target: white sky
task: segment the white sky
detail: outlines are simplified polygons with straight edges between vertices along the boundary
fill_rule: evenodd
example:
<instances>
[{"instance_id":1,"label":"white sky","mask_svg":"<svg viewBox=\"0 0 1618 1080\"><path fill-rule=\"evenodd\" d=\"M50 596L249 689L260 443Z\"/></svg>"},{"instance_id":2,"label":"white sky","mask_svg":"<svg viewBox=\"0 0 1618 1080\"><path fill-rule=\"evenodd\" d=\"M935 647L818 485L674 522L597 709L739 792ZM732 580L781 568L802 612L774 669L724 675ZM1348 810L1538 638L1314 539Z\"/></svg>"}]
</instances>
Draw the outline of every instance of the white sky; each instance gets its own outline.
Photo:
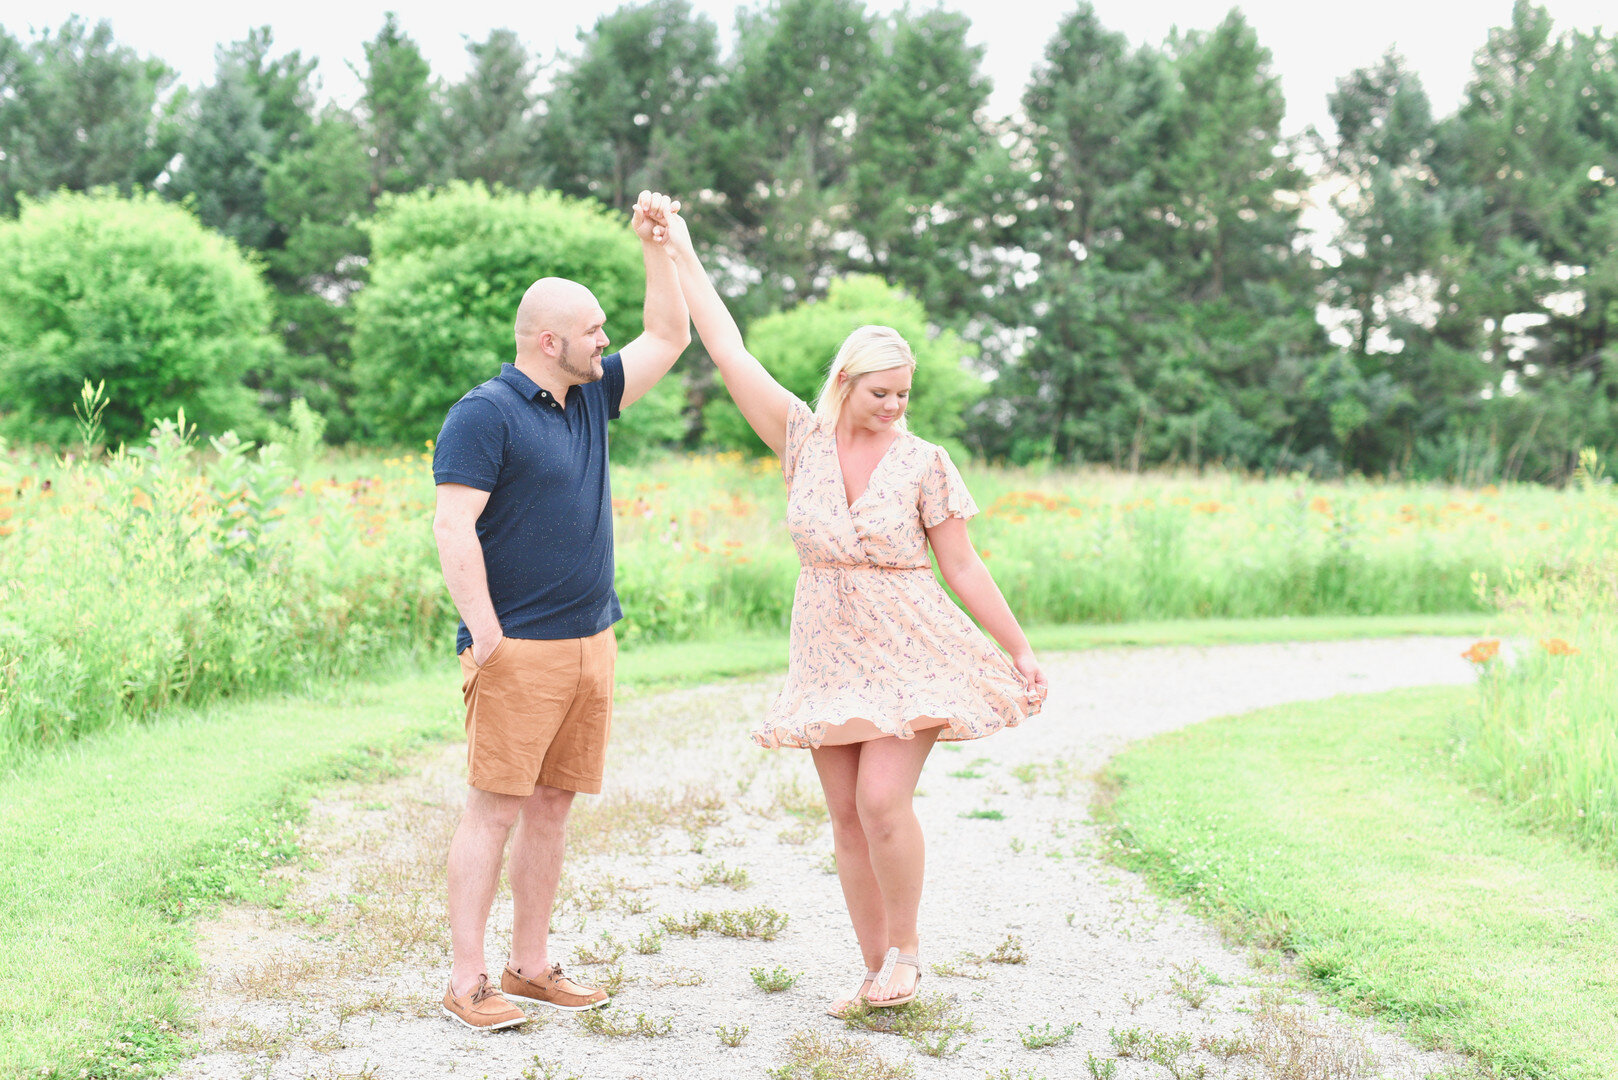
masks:
<instances>
[{"instance_id":1,"label":"white sky","mask_svg":"<svg viewBox=\"0 0 1618 1080\"><path fill-rule=\"evenodd\" d=\"M536 54L546 59L575 49L577 31L619 6L619 0L550 0L536 4L497 3L490 0L400 0L381 6L332 2L242 0L231 4L156 4L143 0L0 0L0 25L20 36L31 28L54 28L71 14L110 20L119 41L167 61L189 85L211 80L214 45L243 37L251 26L271 25L278 47L320 57L325 95L349 104L357 93L357 81L345 65L362 62L362 43L375 35L385 10L397 11L403 28L418 41L437 75L455 80L466 71L465 39L482 40L496 27L514 28ZM1338 77L1374 61L1392 44L1399 48L1422 77L1439 115L1458 104L1474 52L1484 43L1487 28L1509 22L1512 0L1362 0L1354 5L1334 4L1311 10L1294 0L1248 0L1240 5L1271 52L1288 101L1287 133L1328 124L1324 99ZM985 69L996 86L990 110L999 115L1013 111L1032 65L1039 59L1059 20L1077 5L1046 0L945 0L942 5L970 16L975 40L986 45ZM1220 0L1095 0L1102 21L1134 42L1161 42L1171 28L1204 29L1217 25L1230 6ZM1611 0L1547 0L1558 30L1618 22ZM723 48L730 48L735 0L693 0L693 6L719 24ZM870 9L887 13L900 5L895 0L866 0Z\"/></svg>"}]
</instances>

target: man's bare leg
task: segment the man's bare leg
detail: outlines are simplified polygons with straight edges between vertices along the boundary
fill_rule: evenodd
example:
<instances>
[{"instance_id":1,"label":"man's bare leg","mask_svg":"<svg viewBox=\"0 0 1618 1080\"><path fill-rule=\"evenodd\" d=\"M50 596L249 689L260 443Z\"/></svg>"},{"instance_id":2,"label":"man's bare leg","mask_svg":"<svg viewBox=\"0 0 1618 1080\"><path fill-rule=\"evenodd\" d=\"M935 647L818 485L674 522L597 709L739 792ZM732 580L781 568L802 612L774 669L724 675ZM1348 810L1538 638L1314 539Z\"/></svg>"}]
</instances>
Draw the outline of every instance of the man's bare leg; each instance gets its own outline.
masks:
<instances>
[{"instance_id":1,"label":"man's bare leg","mask_svg":"<svg viewBox=\"0 0 1618 1080\"><path fill-rule=\"evenodd\" d=\"M565 824L575 792L541 785L523 802L512 845L509 876L513 894L514 918L510 965L532 978L549 969L548 933L554 899L562 866L565 842Z\"/></svg>"},{"instance_id":2,"label":"man's bare leg","mask_svg":"<svg viewBox=\"0 0 1618 1080\"><path fill-rule=\"evenodd\" d=\"M448 859L448 908L453 954L450 988L455 995L468 994L476 985L479 976L488 972L485 956L484 940L493 898L498 885L505 844L526 800L522 796L504 795L469 787L466 806L451 842Z\"/></svg>"}]
</instances>

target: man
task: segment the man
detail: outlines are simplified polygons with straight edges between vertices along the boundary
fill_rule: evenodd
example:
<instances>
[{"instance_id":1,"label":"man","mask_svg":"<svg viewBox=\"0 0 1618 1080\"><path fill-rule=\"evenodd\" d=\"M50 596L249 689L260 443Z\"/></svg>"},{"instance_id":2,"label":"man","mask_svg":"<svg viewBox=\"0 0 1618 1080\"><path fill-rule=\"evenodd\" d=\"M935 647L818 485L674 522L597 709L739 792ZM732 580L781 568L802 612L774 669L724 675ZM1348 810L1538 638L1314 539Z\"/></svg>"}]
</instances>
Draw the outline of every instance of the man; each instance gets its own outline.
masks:
<instances>
[{"instance_id":1,"label":"man","mask_svg":"<svg viewBox=\"0 0 1618 1080\"><path fill-rule=\"evenodd\" d=\"M661 224L679 205L660 193L642 192L634 209L632 226L642 242L647 281L643 334L610 356L603 310L585 285L547 277L529 287L515 316L516 359L451 407L435 447L436 512L434 530L446 583L462 620L456 641L463 674L470 787L448 857L448 907L454 963L442 1007L449 1016L475 1029L491 1030L523 1024L527 1017L506 998L576 1011L605 1004L606 993L577 984L548 961L547 933L563 855L565 820L575 792L599 793L610 723L616 644L612 624L622 616L613 587L612 517L607 460L607 421L648 391L690 344L688 317ZM483 940L508 837L513 838L509 874L515 905L510 960L496 986L487 979Z\"/></svg>"}]
</instances>

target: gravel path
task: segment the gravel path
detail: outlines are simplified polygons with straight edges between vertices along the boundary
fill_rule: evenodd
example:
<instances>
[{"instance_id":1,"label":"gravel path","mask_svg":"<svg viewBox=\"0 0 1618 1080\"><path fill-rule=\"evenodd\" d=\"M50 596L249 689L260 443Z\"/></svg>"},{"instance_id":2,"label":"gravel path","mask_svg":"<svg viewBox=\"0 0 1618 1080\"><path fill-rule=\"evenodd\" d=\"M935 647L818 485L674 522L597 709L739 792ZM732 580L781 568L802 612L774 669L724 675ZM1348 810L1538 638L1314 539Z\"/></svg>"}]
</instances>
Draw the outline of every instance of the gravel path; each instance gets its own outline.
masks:
<instances>
[{"instance_id":1,"label":"gravel path","mask_svg":"<svg viewBox=\"0 0 1618 1080\"><path fill-rule=\"evenodd\" d=\"M640 696L621 703L606 796L580 801L551 953L584 980L623 979L607 1020L666 1034L613 1036L585 1031L579 1018L531 1008L528 1026L486 1036L464 1030L438 1013L448 938L442 924L442 858L462 794L461 746L436 751L401 779L339 790L318 801L303 834L311 863L286 870L290 899L282 909L231 908L200 934L207 983L199 997L204 1053L171 1075L188 1078L288 1077L763 1078L813 1041L865 1061L864 1077L901 1076L1020 1080L1083 1078L1115 1057L1111 1032L1133 1032L1165 1060L1116 1059L1116 1078L1256 1076L1423 1078L1457 1064L1301 998L1204 924L1098 856L1099 832L1088 820L1092 774L1128 741L1207 719L1287 702L1471 679L1464 639L1416 638L1312 644L1097 650L1053 659L1048 709L1027 726L931 755L916 804L929 840L921 989L946 1019L972 1024L951 1055L932 1058L898 1035L846 1030L820 1010L856 985L860 963L830 864L830 829L816 816L817 788L807 753L758 751L742 735L774 690L775 679ZM658 933L660 917L770 907L791 920L773 940ZM489 959L499 964L511 918L504 894L491 921ZM778 967L802 976L787 990L765 994L748 973ZM1070 1037L1044 1050L1024 1047L1028 1026ZM720 1026L749 1029L736 1048L720 1042ZM1245 1041L1261 1053L1220 1057ZM973 811L1000 811L1002 819L962 817Z\"/></svg>"}]
</instances>

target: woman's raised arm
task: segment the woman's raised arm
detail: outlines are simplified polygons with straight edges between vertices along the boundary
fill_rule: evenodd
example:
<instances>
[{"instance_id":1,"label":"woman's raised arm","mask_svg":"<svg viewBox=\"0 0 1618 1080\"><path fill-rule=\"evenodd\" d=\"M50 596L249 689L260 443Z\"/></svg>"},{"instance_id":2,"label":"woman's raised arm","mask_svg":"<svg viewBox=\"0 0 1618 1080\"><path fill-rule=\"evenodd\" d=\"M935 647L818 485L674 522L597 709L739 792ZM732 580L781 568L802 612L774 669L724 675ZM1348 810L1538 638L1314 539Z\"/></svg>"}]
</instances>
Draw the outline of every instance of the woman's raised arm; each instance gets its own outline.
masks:
<instances>
[{"instance_id":1,"label":"woman's raised arm","mask_svg":"<svg viewBox=\"0 0 1618 1080\"><path fill-rule=\"evenodd\" d=\"M668 215L668 243L691 318L708 354L714 361L733 400L755 432L779 456L784 455L788 419L794 399L745 348L740 331L693 248L686 223L678 212Z\"/></svg>"}]
</instances>

